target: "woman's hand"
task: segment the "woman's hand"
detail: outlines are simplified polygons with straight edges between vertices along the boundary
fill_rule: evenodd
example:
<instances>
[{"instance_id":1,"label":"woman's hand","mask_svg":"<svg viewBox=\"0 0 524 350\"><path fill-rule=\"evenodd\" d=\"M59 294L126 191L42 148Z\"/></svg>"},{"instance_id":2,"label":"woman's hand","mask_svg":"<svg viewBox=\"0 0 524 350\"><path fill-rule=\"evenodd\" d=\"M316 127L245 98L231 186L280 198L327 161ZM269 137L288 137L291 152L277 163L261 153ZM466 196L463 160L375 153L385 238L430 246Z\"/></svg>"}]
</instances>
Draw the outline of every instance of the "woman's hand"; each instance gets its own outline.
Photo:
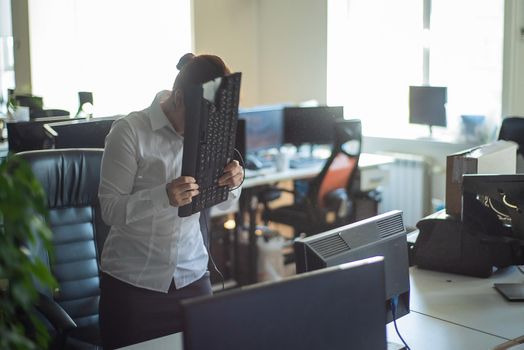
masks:
<instances>
[{"instance_id":1,"label":"woman's hand","mask_svg":"<svg viewBox=\"0 0 524 350\"><path fill-rule=\"evenodd\" d=\"M242 182L243 176L243 169L237 160L233 160L224 167L224 173L219 179L218 184L221 186L227 186L230 188L235 188L239 186Z\"/></svg>"},{"instance_id":2,"label":"woman's hand","mask_svg":"<svg viewBox=\"0 0 524 350\"><path fill-rule=\"evenodd\" d=\"M191 203L193 197L199 194L198 185L193 177L186 176L182 176L166 184L166 190L170 205L174 207L179 207Z\"/></svg>"}]
</instances>

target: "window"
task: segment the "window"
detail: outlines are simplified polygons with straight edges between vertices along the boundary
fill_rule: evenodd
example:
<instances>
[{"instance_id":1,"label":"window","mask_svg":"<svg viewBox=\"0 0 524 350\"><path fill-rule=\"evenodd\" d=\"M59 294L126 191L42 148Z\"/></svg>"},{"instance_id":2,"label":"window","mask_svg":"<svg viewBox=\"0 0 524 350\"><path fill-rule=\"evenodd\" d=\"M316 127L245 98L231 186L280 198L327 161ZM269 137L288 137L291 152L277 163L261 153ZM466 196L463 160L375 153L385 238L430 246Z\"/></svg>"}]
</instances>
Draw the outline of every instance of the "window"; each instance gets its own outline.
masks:
<instances>
[{"instance_id":1,"label":"window","mask_svg":"<svg viewBox=\"0 0 524 350\"><path fill-rule=\"evenodd\" d=\"M421 126L408 125L408 100L409 86L427 84L435 86L448 86L448 103L447 108L448 130L456 130L462 114L484 114L493 124L499 121L501 110L503 33L503 2L487 0L400 0L393 2L386 0L329 0L328 5L328 86L327 97L329 105L344 105L346 117L362 118L364 133L378 134L385 131L390 135L404 133L409 130L421 133ZM424 26L424 11L430 14L430 21Z\"/></svg>"},{"instance_id":2,"label":"window","mask_svg":"<svg viewBox=\"0 0 524 350\"><path fill-rule=\"evenodd\" d=\"M11 21L11 11L10 0L0 0L0 114L8 112L6 108L8 96L7 91L9 89L14 89L15 84L14 71L13 39Z\"/></svg>"},{"instance_id":3,"label":"window","mask_svg":"<svg viewBox=\"0 0 524 350\"><path fill-rule=\"evenodd\" d=\"M45 108L63 108L75 113L78 107L78 91L92 91L93 95L95 116L123 114L146 107L151 103L157 91L171 88L177 72L176 65L180 56L191 50L191 21L189 0L159 0L139 1L117 0L55 0L51 1L29 0L29 10L31 49L32 85L33 94L44 97Z\"/></svg>"}]
</instances>

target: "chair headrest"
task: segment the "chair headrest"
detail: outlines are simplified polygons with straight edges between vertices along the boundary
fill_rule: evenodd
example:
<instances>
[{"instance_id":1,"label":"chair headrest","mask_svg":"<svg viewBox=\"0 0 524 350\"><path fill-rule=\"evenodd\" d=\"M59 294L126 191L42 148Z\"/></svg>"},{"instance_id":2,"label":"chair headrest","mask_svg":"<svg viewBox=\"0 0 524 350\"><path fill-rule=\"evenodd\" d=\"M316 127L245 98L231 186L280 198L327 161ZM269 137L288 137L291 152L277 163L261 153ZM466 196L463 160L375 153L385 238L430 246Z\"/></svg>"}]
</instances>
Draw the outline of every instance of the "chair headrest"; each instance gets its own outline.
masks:
<instances>
[{"instance_id":1,"label":"chair headrest","mask_svg":"<svg viewBox=\"0 0 524 350\"><path fill-rule=\"evenodd\" d=\"M100 175L100 171L103 149L51 149L43 150L22 152L17 154L28 162L32 169L34 174L42 185L47 197L47 204L49 209L56 208L96 205L98 198L98 191Z\"/></svg>"}]
</instances>

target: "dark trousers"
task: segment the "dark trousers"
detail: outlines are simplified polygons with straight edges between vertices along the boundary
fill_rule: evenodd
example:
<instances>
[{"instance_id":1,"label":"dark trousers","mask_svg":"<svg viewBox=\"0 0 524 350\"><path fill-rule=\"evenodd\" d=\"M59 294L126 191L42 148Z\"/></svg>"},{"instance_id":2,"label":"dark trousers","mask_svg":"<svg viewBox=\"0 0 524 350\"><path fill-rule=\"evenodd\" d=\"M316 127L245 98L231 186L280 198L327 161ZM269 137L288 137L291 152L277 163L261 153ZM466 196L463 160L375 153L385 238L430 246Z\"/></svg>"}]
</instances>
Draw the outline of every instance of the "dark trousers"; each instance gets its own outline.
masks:
<instances>
[{"instance_id":1,"label":"dark trousers","mask_svg":"<svg viewBox=\"0 0 524 350\"><path fill-rule=\"evenodd\" d=\"M101 291L99 311L100 317L100 327L103 345L104 349L113 349L137 343L182 331L182 312L180 304L180 300L198 296L212 294L209 272L205 274L202 278L187 286L177 290L173 281L167 293L154 291L137 287L121 281L103 272L100 284Z\"/></svg>"}]
</instances>

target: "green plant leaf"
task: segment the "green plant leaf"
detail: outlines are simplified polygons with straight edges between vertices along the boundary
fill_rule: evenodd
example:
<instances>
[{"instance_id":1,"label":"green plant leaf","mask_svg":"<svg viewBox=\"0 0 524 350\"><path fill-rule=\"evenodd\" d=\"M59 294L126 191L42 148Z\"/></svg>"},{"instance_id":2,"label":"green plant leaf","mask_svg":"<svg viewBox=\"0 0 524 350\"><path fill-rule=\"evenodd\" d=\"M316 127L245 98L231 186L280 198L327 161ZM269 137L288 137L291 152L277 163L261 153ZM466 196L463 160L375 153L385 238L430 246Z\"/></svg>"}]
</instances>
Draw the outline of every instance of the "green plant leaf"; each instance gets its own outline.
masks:
<instances>
[{"instance_id":1,"label":"green plant leaf","mask_svg":"<svg viewBox=\"0 0 524 350\"><path fill-rule=\"evenodd\" d=\"M16 155L10 155L0 166L0 278L8 281L7 286L0 290L0 349L42 349L47 347L49 337L45 328L33 313L33 306L37 297L37 284L44 288L55 288L57 283L44 262L32 255L30 247L38 243L42 244L46 248L51 260L53 256L51 240L52 233L47 224L46 198L43 189L34 176L28 164ZM25 321L29 322L34 332L29 332L22 324L20 314L26 315Z\"/></svg>"}]
</instances>

